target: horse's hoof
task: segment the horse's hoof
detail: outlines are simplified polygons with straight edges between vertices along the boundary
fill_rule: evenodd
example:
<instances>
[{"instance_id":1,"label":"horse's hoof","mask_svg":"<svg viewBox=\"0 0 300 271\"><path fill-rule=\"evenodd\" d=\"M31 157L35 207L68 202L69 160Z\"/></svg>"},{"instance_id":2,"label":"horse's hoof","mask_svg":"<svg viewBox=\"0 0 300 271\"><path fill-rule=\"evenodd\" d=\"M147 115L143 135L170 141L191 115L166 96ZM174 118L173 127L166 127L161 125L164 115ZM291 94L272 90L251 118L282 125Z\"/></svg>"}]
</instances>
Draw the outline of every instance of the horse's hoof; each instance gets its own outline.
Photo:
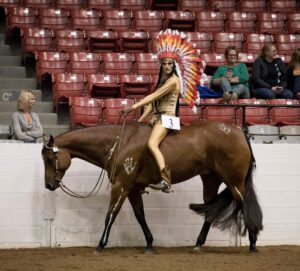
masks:
<instances>
[{"instance_id":1,"label":"horse's hoof","mask_svg":"<svg viewBox=\"0 0 300 271\"><path fill-rule=\"evenodd\" d=\"M98 255L103 252L103 249L105 248L97 247L96 250L93 251L94 256L95 255Z\"/></svg>"},{"instance_id":2,"label":"horse's hoof","mask_svg":"<svg viewBox=\"0 0 300 271\"><path fill-rule=\"evenodd\" d=\"M199 245L200 246L196 245L193 249L193 252L196 253L202 252L201 251L201 246Z\"/></svg>"},{"instance_id":3,"label":"horse's hoof","mask_svg":"<svg viewBox=\"0 0 300 271\"><path fill-rule=\"evenodd\" d=\"M153 255L154 253L153 249L151 248L146 248L145 250L145 254L148 255Z\"/></svg>"},{"instance_id":4,"label":"horse's hoof","mask_svg":"<svg viewBox=\"0 0 300 271\"><path fill-rule=\"evenodd\" d=\"M255 248L251 248L253 249L249 249L249 253L258 253L259 251Z\"/></svg>"}]
</instances>

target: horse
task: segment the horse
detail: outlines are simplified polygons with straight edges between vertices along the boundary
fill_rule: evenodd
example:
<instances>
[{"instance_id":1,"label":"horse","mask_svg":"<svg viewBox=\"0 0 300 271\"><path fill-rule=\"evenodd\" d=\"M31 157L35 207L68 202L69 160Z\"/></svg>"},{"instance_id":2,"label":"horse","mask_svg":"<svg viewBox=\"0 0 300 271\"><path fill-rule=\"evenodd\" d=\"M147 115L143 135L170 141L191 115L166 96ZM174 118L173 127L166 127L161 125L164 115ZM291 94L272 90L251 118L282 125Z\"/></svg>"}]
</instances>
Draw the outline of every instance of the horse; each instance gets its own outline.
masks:
<instances>
[{"instance_id":1,"label":"horse","mask_svg":"<svg viewBox=\"0 0 300 271\"><path fill-rule=\"evenodd\" d=\"M223 230L234 226L239 233L245 235L248 230L250 244L249 251L256 252L257 235L263 229L262 220L262 212L254 189L252 173L255 167L255 161L249 141L244 131L237 126L216 121L185 126L178 132L169 133L159 147L171 169L172 184L180 183L200 174L203 185L203 204L193 203L188 207L199 214L204 216L204 223L196 242L195 249L199 250L204 244L211 226L219 227ZM45 169L45 187L52 191L60 187L63 176L71 163L71 159L75 157L89 162L106 170L110 177L111 189L110 201L105 220L105 226L99 244L95 251L100 252L107 245L111 228L126 198L128 198L137 220L143 231L146 242L145 253L153 253L153 237L145 219L142 195L149 184L154 184L160 182L160 176L158 168L147 146L147 140L152 129L149 125L138 123L124 125L103 125L73 130L55 137L51 136L44 142L42 153ZM218 194L218 189L223 182L227 186Z\"/></svg>"}]
</instances>

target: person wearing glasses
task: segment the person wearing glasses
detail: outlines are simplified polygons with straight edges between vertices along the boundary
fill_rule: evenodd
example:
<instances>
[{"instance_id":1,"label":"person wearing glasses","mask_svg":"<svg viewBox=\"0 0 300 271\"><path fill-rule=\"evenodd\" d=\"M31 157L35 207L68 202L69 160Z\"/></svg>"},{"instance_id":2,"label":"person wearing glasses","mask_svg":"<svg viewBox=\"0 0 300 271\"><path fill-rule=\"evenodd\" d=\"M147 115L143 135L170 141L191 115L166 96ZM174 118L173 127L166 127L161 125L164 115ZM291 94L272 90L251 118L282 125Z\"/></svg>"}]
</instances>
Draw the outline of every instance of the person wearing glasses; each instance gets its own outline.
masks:
<instances>
[{"instance_id":1,"label":"person wearing glasses","mask_svg":"<svg viewBox=\"0 0 300 271\"><path fill-rule=\"evenodd\" d=\"M222 65L216 70L211 79L211 87L222 94L224 103L232 99L245 98L250 98L249 85L248 86L249 76L247 66L243 63L238 63L238 52L234 46L230 46L225 49L225 54L226 64Z\"/></svg>"},{"instance_id":2,"label":"person wearing glasses","mask_svg":"<svg viewBox=\"0 0 300 271\"><path fill-rule=\"evenodd\" d=\"M254 97L262 99L274 99L278 98L289 99L293 99L294 95L292 91L287 88L288 83L286 74L287 70L285 65L281 59L277 57L277 50L275 44L265 44L262 49L260 55L254 62L252 66L252 73L253 91Z\"/></svg>"}]
</instances>

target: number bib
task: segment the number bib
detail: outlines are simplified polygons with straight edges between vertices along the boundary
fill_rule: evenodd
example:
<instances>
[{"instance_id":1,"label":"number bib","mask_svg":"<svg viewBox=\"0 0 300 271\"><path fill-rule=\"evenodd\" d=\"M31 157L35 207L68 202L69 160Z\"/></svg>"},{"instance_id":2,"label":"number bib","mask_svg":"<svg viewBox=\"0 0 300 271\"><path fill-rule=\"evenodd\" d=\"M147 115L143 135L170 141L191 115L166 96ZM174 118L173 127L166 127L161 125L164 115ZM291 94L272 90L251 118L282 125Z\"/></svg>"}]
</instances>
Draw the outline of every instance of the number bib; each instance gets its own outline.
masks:
<instances>
[{"instance_id":1,"label":"number bib","mask_svg":"<svg viewBox=\"0 0 300 271\"><path fill-rule=\"evenodd\" d=\"M179 117L171 116L167 115L163 115L163 113L161 116L162 126L169 129L180 130L180 121Z\"/></svg>"}]
</instances>

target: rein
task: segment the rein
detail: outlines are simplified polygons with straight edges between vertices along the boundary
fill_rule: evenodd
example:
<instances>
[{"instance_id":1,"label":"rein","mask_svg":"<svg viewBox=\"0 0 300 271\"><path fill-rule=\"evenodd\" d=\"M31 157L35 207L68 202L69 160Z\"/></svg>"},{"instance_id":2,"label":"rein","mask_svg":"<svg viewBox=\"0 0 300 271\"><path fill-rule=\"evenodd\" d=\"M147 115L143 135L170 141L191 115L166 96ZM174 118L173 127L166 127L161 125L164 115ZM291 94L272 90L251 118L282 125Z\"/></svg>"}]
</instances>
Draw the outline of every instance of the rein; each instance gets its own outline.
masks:
<instances>
[{"instance_id":1,"label":"rein","mask_svg":"<svg viewBox=\"0 0 300 271\"><path fill-rule=\"evenodd\" d=\"M105 166L101 171L97 181L93 189L86 195L82 195L75 192L67 187L60 178L57 178L58 175L59 177L58 159L58 154L59 150L58 147L50 147L45 144L46 148L48 149L52 149L55 155L55 169L56 179L60 179L59 186L62 191L71 196L77 198L87 198L95 196L98 193L102 186L104 178L104 173L107 169L107 165L112 153L109 153L106 160ZM115 175L117 161L119 154L125 127L126 121L126 116L124 116L121 132L119 137L116 137L116 141L110 146L114 146L117 142L118 143L117 150L116 154L113 160L112 170L109 179L111 183L113 182ZM118 120L118 121L115 125L120 123L120 120L122 116L121 114Z\"/></svg>"}]
</instances>

